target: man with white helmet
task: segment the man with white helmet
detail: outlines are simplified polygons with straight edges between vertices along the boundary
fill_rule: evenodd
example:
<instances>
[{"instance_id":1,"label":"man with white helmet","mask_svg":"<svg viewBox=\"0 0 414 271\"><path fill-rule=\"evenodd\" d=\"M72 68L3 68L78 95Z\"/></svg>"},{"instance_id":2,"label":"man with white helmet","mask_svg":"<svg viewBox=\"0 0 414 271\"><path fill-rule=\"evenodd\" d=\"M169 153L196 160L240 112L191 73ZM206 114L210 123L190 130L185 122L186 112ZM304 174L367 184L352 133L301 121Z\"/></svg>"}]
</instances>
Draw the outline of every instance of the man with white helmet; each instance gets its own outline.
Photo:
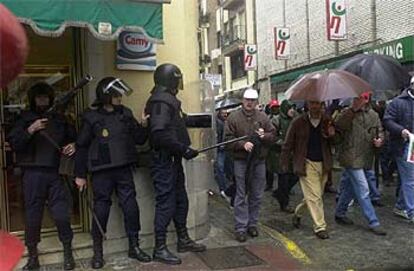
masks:
<instances>
[{"instance_id":1,"label":"man with white helmet","mask_svg":"<svg viewBox=\"0 0 414 271\"><path fill-rule=\"evenodd\" d=\"M258 93L256 89L249 88L244 92L242 104L242 108L230 115L225 126L225 136L227 140L248 135L251 138L228 145L227 148L232 152L234 160L234 171L236 182L236 194L234 204L235 228L235 238L240 242L246 242L246 233L253 237L258 237L257 225L261 201L264 191L266 180L266 172L265 159L270 145L275 139L275 129L266 114L256 109L258 101Z\"/></svg>"}]
</instances>

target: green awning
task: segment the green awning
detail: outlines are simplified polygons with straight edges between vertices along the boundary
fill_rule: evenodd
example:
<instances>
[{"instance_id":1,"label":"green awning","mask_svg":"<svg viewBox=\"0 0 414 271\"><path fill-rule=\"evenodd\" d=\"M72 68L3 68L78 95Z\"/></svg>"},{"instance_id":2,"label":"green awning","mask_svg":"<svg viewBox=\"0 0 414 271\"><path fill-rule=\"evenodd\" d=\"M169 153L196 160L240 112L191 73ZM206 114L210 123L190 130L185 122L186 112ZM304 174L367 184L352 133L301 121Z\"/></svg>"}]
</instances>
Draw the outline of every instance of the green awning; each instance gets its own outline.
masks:
<instances>
[{"instance_id":1,"label":"green awning","mask_svg":"<svg viewBox=\"0 0 414 271\"><path fill-rule=\"evenodd\" d=\"M37 34L44 36L59 36L64 32L66 27L72 26L77 27L87 27L96 38L104 40L115 40L121 31L125 30L134 31L141 31L148 36L150 40L160 43L163 38L162 13L162 4L171 2L168 0L72 0L0 0L0 3L2 3L16 15L22 23L30 25Z\"/></svg>"}]
</instances>

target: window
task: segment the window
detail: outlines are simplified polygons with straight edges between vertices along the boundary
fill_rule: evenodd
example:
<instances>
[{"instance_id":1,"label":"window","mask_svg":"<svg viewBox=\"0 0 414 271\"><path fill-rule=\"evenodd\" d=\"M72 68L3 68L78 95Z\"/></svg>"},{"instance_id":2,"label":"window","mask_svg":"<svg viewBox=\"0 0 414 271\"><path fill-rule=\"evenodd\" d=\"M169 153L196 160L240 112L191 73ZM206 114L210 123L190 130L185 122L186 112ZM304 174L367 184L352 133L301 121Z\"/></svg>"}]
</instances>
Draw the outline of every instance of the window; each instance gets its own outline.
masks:
<instances>
[{"instance_id":1,"label":"window","mask_svg":"<svg viewBox=\"0 0 414 271\"><path fill-rule=\"evenodd\" d=\"M236 52L238 53L231 56L230 55L231 69L232 78L233 80L238 79L244 77L247 73L244 68L244 51L240 50Z\"/></svg>"}]
</instances>

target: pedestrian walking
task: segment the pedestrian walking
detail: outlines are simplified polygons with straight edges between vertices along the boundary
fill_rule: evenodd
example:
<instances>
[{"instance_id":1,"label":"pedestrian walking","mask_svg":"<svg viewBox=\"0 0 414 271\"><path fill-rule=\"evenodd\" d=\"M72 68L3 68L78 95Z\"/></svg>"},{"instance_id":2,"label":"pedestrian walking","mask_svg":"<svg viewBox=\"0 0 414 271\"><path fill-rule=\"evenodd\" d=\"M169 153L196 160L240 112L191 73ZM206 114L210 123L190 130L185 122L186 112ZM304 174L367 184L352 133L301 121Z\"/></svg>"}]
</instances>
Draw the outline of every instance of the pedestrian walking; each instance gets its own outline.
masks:
<instances>
[{"instance_id":1,"label":"pedestrian walking","mask_svg":"<svg viewBox=\"0 0 414 271\"><path fill-rule=\"evenodd\" d=\"M375 174L373 170L374 156L377 148L381 147L383 143L383 136L381 122L377 113L369 106L370 93L366 92L353 99L351 107L344 109L338 116L335 121L335 126L341 136L342 141L338 148L338 157L340 165L344 168L346 175L342 182L342 189L335 212L335 220L338 224L347 225L352 225L354 222L345 215L353 194L361 207L363 213L369 224L369 228L375 235L386 235L385 230L381 227L370 197L370 192L380 194L375 191L376 187ZM371 182L371 187L368 182Z\"/></svg>"},{"instance_id":2,"label":"pedestrian walking","mask_svg":"<svg viewBox=\"0 0 414 271\"><path fill-rule=\"evenodd\" d=\"M271 191L273 190L274 178L274 174L277 173L278 161L279 157L278 154L280 151L280 146L276 145L276 141L270 146L266 160L266 186L265 191ZM280 105L278 100L274 99L268 103L269 112L268 116L273 125L275 125L275 122L278 117L280 113Z\"/></svg>"},{"instance_id":3,"label":"pedestrian walking","mask_svg":"<svg viewBox=\"0 0 414 271\"><path fill-rule=\"evenodd\" d=\"M264 192L266 181L266 170L265 161L269 146L274 141L275 135L275 129L266 114L256 109L258 101L258 92L254 89L250 88L244 91L243 97L242 108L230 115L225 126L225 136L227 140L244 136L251 136L249 140L244 140L231 144L226 147L231 151L234 158L234 170L236 185L236 194L234 202L235 232L235 238L240 242L246 242L246 233L253 237L258 237L258 233L257 226L262 197Z\"/></svg>"},{"instance_id":4,"label":"pedestrian walking","mask_svg":"<svg viewBox=\"0 0 414 271\"><path fill-rule=\"evenodd\" d=\"M394 213L407 219L412 222L414 222L414 163L407 161L410 137L414 132L414 78L412 76L410 86L401 93L398 97L394 98L387 108L383 120L385 128L390 132L390 146L397 165L401 183L397 202L394 209Z\"/></svg>"},{"instance_id":5,"label":"pedestrian walking","mask_svg":"<svg viewBox=\"0 0 414 271\"><path fill-rule=\"evenodd\" d=\"M298 176L294 174L293 169L293 162L291 158L289 160L289 164L287 172L282 172L280 166L280 159L282 147L286 139L287 132L290 125L293 120L297 114L291 102L285 99L281 104L279 114L272 123L276 126L276 143L277 147L276 158L273 165L276 169L278 173L278 188L274 190L272 195L276 198L280 206L280 210L287 213L293 213L294 209L289 206L289 195L292 189L296 184L299 180Z\"/></svg>"},{"instance_id":6,"label":"pedestrian walking","mask_svg":"<svg viewBox=\"0 0 414 271\"><path fill-rule=\"evenodd\" d=\"M303 201L296 207L292 220L293 225L298 228L300 227L301 219L306 207L308 208L314 223L313 229L316 236L322 239L326 239L330 237L327 231L327 226L324 215L322 196L327 179L327 174L331 170L333 162L332 163L331 142L335 134L335 130L333 126L323 127L322 123L326 123L326 117L322 111L322 102L316 101L307 101L308 112L301 115L292 122L288 130L286 138L282 148L281 161L281 169L284 173L288 172L290 158L292 155L293 163L293 172L300 177L300 183L304 197Z\"/></svg>"}]
</instances>

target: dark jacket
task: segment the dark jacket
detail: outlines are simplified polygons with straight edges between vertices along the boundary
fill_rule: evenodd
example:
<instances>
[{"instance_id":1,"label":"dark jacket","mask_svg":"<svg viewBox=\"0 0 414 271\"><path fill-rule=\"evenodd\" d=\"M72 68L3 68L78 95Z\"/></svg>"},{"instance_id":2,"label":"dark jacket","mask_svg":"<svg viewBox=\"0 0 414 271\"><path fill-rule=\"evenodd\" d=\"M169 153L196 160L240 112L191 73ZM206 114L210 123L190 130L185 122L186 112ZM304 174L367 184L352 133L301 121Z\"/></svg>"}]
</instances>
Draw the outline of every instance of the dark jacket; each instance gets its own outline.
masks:
<instances>
[{"instance_id":1,"label":"dark jacket","mask_svg":"<svg viewBox=\"0 0 414 271\"><path fill-rule=\"evenodd\" d=\"M170 154L176 156L181 156L186 152L187 148L192 144L188 133L185 120L181 108L181 103L176 96L172 94L162 87L156 86L153 90L151 95L146 104L146 111L150 116L149 126L150 128L150 145L156 150L166 151Z\"/></svg>"},{"instance_id":2,"label":"dark jacket","mask_svg":"<svg viewBox=\"0 0 414 271\"><path fill-rule=\"evenodd\" d=\"M392 102L388 105L384 115L383 122L384 127L390 132L390 148L395 156L403 156L403 149L405 142L401 135L402 130L407 129L412 133L414 133L414 100L408 93L408 89L405 89L402 94L392 100ZM414 93L412 89L410 93Z\"/></svg>"},{"instance_id":3,"label":"dark jacket","mask_svg":"<svg viewBox=\"0 0 414 271\"><path fill-rule=\"evenodd\" d=\"M293 152L293 168L294 174L305 177L306 173L305 165L307 154L310 129L311 124L307 113L305 113L293 120L288 130L285 141L282 147L281 160L281 166L282 172L288 172L290 158ZM333 163L331 149L331 140L326 138L322 134L322 128L321 130L321 140L323 163L323 169L325 173L331 170ZM324 115L321 120L321 124L326 121L326 117Z\"/></svg>"},{"instance_id":4,"label":"dark jacket","mask_svg":"<svg viewBox=\"0 0 414 271\"><path fill-rule=\"evenodd\" d=\"M91 172L136 164L138 160L138 154L135 145L145 143L147 136L147 129L141 127L134 117L132 111L126 107L122 106L116 106L114 111L110 112L100 107L97 109L90 109L85 112L83 116L83 124L77 140L77 150L75 158L75 175L78 177L86 177L87 171Z\"/></svg>"},{"instance_id":5,"label":"dark jacket","mask_svg":"<svg viewBox=\"0 0 414 271\"><path fill-rule=\"evenodd\" d=\"M238 111L231 113L226 122L225 127L225 141L240 137L246 136L250 136L254 135L255 131L260 128L263 128L265 132L265 136L262 140L261 150L258 159L265 159L270 145L275 139L275 127L271 123L269 119L265 113L255 110L249 113L242 109L238 110ZM244 140L233 143L226 146L226 149L231 151L233 155L234 159L246 159L248 155L244 148L244 144L250 141L249 139Z\"/></svg>"},{"instance_id":6,"label":"dark jacket","mask_svg":"<svg viewBox=\"0 0 414 271\"><path fill-rule=\"evenodd\" d=\"M58 148L39 132L37 132L31 135L27 132L28 127L36 120L44 117L32 111L24 111L8 136L8 141L16 155L18 165L24 167L45 167L58 168L59 166L61 154ZM47 116L48 124L44 132L58 145L62 147L76 140L76 135L75 128L69 124L63 115L55 114Z\"/></svg>"}]
</instances>

